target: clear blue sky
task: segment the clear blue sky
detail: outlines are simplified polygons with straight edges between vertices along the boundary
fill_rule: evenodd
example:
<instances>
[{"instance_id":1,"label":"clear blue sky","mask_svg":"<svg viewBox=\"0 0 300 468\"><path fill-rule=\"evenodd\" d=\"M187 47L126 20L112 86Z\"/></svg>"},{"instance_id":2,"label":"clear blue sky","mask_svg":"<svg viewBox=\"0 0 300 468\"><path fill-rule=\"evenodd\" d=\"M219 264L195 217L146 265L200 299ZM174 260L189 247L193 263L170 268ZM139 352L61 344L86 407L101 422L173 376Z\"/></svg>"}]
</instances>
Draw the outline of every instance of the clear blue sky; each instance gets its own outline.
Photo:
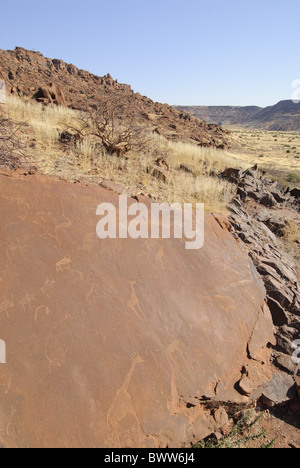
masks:
<instances>
[{"instance_id":1,"label":"clear blue sky","mask_svg":"<svg viewBox=\"0 0 300 468\"><path fill-rule=\"evenodd\" d=\"M47 57L58 58L99 75L109 73L121 82L131 84L134 90L154 100L171 104L202 105L271 105L283 99L290 99L292 91L291 85L293 81L300 78L300 0L294 0L140 0L71 0L51 1L16 0L12 3L5 1L1 3L0 49L13 49L18 46L41 51Z\"/></svg>"}]
</instances>

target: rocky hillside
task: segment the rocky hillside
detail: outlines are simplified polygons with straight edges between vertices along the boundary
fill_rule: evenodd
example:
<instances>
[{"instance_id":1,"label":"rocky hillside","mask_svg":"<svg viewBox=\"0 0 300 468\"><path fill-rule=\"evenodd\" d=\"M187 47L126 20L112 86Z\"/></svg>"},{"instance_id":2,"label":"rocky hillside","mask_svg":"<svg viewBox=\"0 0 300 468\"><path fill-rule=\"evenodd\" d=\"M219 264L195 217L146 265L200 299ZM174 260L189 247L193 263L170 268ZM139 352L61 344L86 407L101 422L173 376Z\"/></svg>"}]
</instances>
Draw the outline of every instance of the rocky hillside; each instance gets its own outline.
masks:
<instances>
[{"instance_id":1,"label":"rocky hillside","mask_svg":"<svg viewBox=\"0 0 300 468\"><path fill-rule=\"evenodd\" d=\"M96 76L84 70L80 70L74 65L65 63L61 60L45 58L41 53L30 51L18 47L13 51L0 50L0 78L6 82L7 93L17 95L29 99L33 98L40 102L47 104L53 102L60 105L66 105L75 109L84 110L95 106L104 99L116 97L122 100L125 96L138 113L140 122L146 125L154 131L171 139L192 140L203 146L215 146L223 148L227 145L227 132L216 125L209 125L185 112L176 110L171 106L154 102L148 98L132 91L129 85L119 83L108 74L102 77Z\"/></svg>"},{"instance_id":2,"label":"rocky hillside","mask_svg":"<svg viewBox=\"0 0 300 468\"><path fill-rule=\"evenodd\" d=\"M180 111L188 112L192 115L209 123L218 123L218 125L243 127L248 128L261 129L273 131L300 131L300 104L295 104L292 100L282 101L275 105L264 108L253 106L244 107L224 106L179 106L174 108Z\"/></svg>"}]
</instances>

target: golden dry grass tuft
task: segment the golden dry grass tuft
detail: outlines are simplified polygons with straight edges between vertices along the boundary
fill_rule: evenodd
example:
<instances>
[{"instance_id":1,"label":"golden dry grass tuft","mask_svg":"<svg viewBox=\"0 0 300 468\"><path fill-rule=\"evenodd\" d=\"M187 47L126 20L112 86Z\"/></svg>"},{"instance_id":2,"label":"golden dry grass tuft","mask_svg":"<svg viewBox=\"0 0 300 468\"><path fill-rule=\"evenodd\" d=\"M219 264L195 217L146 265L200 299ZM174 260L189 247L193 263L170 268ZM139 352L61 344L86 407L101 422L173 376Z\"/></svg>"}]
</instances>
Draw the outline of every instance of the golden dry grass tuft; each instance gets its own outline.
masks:
<instances>
[{"instance_id":1,"label":"golden dry grass tuft","mask_svg":"<svg viewBox=\"0 0 300 468\"><path fill-rule=\"evenodd\" d=\"M283 232L284 235L284 239L289 243L299 243L300 241L300 229L298 223L297 223L293 220L287 220L286 225Z\"/></svg>"},{"instance_id":2,"label":"golden dry grass tuft","mask_svg":"<svg viewBox=\"0 0 300 468\"><path fill-rule=\"evenodd\" d=\"M217 174L228 166L237 165L245 167L250 167L246 163L242 163L224 151L213 148L204 148L192 143L171 142L162 137L151 132L149 136L147 148L141 152L131 152L124 158L107 154L94 137L86 137L74 146L63 145L60 141L60 136L63 131L72 126L76 127L79 115L76 111L66 108L53 105L46 107L33 101L24 101L16 97L8 97L5 112L12 119L19 122L26 122L25 130L28 150L32 159L42 172L49 175L59 176L72 181L91 175L91 180L101 183L104 179L123 184L130 193L135 194L143 193L159 201L186 203L205 203L207 210L226 213L226 206L233 193L233 188L231 184L218 178ZM148 168L154 165L157 158L162 158L170 165L166 181L158 180Z\"/></svg>"}]
</instances>

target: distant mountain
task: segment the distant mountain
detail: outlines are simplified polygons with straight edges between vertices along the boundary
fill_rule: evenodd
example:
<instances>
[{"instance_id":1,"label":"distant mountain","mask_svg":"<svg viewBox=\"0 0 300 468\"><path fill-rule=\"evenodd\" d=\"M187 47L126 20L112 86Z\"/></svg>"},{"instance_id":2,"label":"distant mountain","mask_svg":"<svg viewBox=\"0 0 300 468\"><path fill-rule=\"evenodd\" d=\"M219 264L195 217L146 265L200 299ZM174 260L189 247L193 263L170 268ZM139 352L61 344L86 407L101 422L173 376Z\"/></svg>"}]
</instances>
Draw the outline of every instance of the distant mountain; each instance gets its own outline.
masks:
<instances>
[{"instance_id":1,"label":"distant mountain","mask_svg":"<svg viewBox=\"0 0 300 468\"><path fill-rule=\"evenodd\" d=\"M264 108L253 106L240 107L236 106L175 106L176 109L187 112L196 117L209 123L216 123L225 126L238 126L248 128L263 129L273 131L300 131L300 104L296 104L290 100L284 100L275 105Z\"/></svg>"}]
</instances>

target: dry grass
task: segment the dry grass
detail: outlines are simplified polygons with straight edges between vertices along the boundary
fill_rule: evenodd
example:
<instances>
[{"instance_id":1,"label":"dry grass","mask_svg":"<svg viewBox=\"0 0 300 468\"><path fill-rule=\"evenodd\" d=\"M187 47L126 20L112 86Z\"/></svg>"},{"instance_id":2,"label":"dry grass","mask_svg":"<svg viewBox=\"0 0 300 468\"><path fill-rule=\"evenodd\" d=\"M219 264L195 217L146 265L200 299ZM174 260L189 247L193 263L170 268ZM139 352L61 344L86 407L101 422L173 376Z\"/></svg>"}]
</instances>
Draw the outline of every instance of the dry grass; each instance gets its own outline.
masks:
<instances>
[{"instance_id":1,"label":"dry grass","mask_svg":"<svg viewBox=\"0 0 300 468\"><path fill-rule=\"evenodd\" d=\"M33 160L43 173L50 175L63 177L68 180L74 181L82 176L89 177L100 184L104 179L123 184L133 194L144 193L159 201L186 203L205 203L207 209L211 211L226 212L226 206L233 193L233 187L227 182L219 179L216 174L231 165L243 165L225 152L211 148L203 148L191 143L170 142L158 135L152 134L146 150L138 153L134 152L129 153L127 158L108 155L93 137L87 137L76 146L70 147L64 145L59 141L60 133L76 122L78 115L76 111L53 105L46 107L33 101L25 102L18 98L9 97L5 107L7 115L15 121L27 122L26 131L27 149ZM165 158L170 168L166 182L159 180L146 170L152 166L158 157ZM188 166L190 173L182 169L181 165ZM249 166L244 163L244 167Z\"/></svg>"},{"instance_id":2,"label":"dry grass","mask_svg":"<svg viewBox=\"0 0 300 468\"><path fill-rule=\"evenodd\" d=\"M298 224L293 220L289 220L286 222L286 226L283 232L285 240L290 243L299 243L300 241L300 229Z\"/></svg>"},{"instance_id":3,"label":"dry grass","mask_svg":"<svg viewBox=\"0 0 300 468\"><path fill-rule=\"evenodd\" d=\"M268 174L276 177L282 183L289 184L292 175L296 181L300 176L300 133L292 132L274 132L258 130L241 130L236 129L232 131L232 148L229 153L232 157L236 157L252 165L258 163L260 167L266 170Z\"/></svg>"}]
</instances>

